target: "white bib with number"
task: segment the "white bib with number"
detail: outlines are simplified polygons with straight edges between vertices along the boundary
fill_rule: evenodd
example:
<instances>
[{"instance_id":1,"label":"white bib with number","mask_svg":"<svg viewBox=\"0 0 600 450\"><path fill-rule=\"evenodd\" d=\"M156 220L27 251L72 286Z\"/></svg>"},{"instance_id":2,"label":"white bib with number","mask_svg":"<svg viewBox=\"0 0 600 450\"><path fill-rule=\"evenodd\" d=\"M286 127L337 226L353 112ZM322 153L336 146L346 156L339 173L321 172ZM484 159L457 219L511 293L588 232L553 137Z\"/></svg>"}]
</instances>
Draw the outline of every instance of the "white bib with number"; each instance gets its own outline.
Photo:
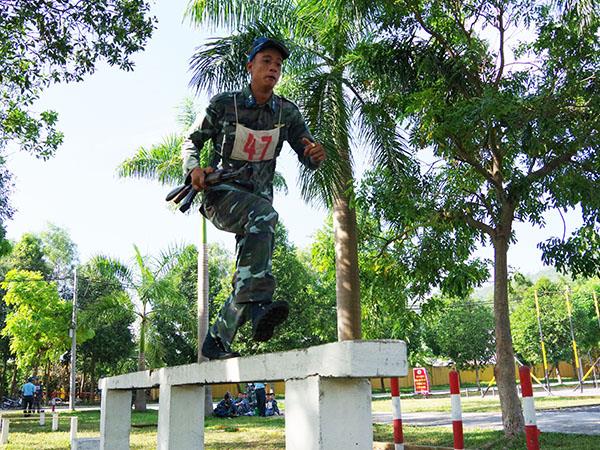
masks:
<instances>
[{"instance_id":1,"label":"white bib with number","mask_svg":"<svg viewBox=\"0 0 600 450\"><path fill-rule=\"evenodd\" d=\"M280 104L280 109L279 122L276 127L270 130L254 130L241 125L238 120L237 105L237 100L235 95L234 100L236 119L236 123L235 138L231 155L231 159L247 161L251 162L266 161L270 160L274 158L277 145L279 142L281 123L281 113L284 105Z\"/></svg>"}]
</instances>

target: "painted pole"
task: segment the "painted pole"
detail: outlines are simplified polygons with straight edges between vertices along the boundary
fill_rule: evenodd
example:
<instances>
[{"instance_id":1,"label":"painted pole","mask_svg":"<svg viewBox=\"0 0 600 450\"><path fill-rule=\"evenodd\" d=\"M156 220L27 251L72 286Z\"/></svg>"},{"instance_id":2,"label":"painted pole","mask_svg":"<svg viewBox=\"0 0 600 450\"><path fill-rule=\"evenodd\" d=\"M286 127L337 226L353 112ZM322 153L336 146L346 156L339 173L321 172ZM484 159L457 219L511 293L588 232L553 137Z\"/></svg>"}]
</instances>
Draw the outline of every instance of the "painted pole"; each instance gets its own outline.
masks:
<instances>
[{"instance_id":1,"label":"painted pole","mask_svg":"<svg viewBox=\"0 0 600 450\"><path fill-rule=\"evenodd\" d=\"M461 404L459 376L457 371L453 370L449 372L449 376L451 399L451 412L454 443L454 450L463 450L464 448L463 426Z\"/></svg>"},{"instance_id":2,"label":"painted pole","mask_svg":"<svg viewBox=\"0 0 600 450\"><path fill-rule=\"evenodd\" d=\"M599 328L600 326L600 310L598 302L598 299L595 291L594 290L593 295L594 302L596 314L598 320Z\"/></svg>"},{"instance_id":3,"label":"painted pole","mask_svg":"<svg viewBox=\"0 0 600 450\"><path fill-rule=\"evenodd\" d=\"M572 344L576 369L579 382L580 391L583 392L583 374L579 358L575 337L573 324L572 319L572 308L569 295L568 287L565 291L565 295L570 327L570 331L572 339Z\"/></svg>"},{"instance_id":4,"label":"painted pole","mask_svg":"<svg viewBox=\"0 0 600 450\"><path fill-rule=\"evenodd\" d=\"M404 450L403 435L401 412L400 396L399 389L399 382L398 378L390 378L391 387L393 418L394 446L395 450Z\"/></svg>"},{"instance_id":5,"label":"painted pole","mask_svg":"<svg viewBox=\"0 0 600 450\"><path fill-rule=\"evenodd\" d=\"M8 442L9 432L9 428L10 420L5 418L3 418L1 422L0 443L1 444L7 444Z\"/></svg>"},{"instance_id":6,"label":"painted pole","mask_svg":"<svg viewBox=\"0 0 600 450\"><path fill-rule=\"evenodd\" d=\"M541 346L543 360L544 374L545 382L549 393L550 391L549 374L548 367L547 358L542 327L541 321L541 317L539 303L537 289L535 289L534 292L536 311L537 320Z\"/></svg>"},{"instance_id":7,"label":"painted pole","mask_svg":"<svg viewBox=\"0 0 600 450\"><path fill-rule=\"evenodd\" d=\"M76 417L71 417L70 424L70 444L72 449L76 449L77 447L77 440L78 422L78 418Z\"/></svg>"},{"instance_id":8,"label":"painted pole","mask_svg":"<svg viewBox=\"0 0 600 450\"><path fill-rule=\"evenodd\" d=\"M521 366L519 369L519 375L521 384L521 388L523 400L523 409L525 424L526 444L528 450L540 450L539 439L539 433L536 422L535 408L534 404L533 393L530 370L529 366Z\"/></svg>"}]
</instances>

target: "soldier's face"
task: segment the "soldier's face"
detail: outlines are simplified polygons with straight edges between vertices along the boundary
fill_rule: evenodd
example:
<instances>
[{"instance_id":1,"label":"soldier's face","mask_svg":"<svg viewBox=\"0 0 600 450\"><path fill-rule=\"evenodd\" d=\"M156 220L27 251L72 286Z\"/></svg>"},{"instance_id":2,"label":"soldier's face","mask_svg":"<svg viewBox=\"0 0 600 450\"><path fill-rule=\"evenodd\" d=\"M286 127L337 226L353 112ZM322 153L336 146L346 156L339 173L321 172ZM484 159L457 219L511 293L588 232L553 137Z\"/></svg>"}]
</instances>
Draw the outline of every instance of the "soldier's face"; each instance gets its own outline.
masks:
<instances>
[{"instance_id":1,"label":"soldier's face","mask_svg":"<svg viewBox=\"0 0 600 450\"><path fill-rule=\"evenodd\" d=\"M252 84L267 88L273 89L279 80L281 73L283 61L281 53L277 50L273 48L268 48L256 54L256 55L251 62L247 63L247 69L251 76L251 80Z\"/></svg>"}]
</instances>

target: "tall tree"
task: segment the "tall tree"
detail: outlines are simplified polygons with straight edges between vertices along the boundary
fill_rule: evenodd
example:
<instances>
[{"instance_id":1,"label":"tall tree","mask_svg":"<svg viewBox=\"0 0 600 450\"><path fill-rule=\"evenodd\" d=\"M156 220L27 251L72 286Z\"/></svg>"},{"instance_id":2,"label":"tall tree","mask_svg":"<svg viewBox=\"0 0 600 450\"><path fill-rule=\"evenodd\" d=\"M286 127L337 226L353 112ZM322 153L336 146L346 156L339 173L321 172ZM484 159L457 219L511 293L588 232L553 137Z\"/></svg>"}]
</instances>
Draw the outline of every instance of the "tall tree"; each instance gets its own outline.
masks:
<instances>
[{"instance_id":1,"label":"tall tree","mask_svg":"<svg viewBox=\"0 0 600 450\"><path fill-rule=\"evenodd\" d=\"M7 314L5 328L1 331L5 336L10 336L10 347L16 356L19 367L35 370L46 363L50 363L58 360L59 355L69 347L69 332L71 309L71 305L59 297L56 283L45 281L39 273L23 270L12 270L6 276L1 285L6 292L4 299L7 305L11 308ZM89 337L87 330L80 328L78 332L78 339L82 342Z\"/></svg>"},{"instance_id":2,"label":"tall tree","mask_svg":"<svg viewBox=\"0 0 600 450\"><path fill-rule=\"evenodd\" d=\"M361 45L379 26L350 2L328 2L311 0L255 2L250 3L239 0L217 1L195 1L190 2L188 15L197 26L224 27L241 31L226 38L216 39L200 48L192 58L193 84L198 90L205 89L209 91L240 89L247 80L245 65L247 52L254 38L265 35L289 41L292 53L285 64L284 77L280 91L297 102L317 140L325 146L328 158L317 171L301 170L301 193L307 201L324 204L333 211L335 240L338 340L359 339L361 334L360 289L358 264L356 214L352 206L354 173L352 153L361 144L372 151L372 160L396 167L402 165L401 139L387 110L363 95L364 87L355 82L353 71Z\"/></svg>"},{"instance_id":3,"label":"tall tree","mask_svg":"<svg viewBox=\"0 0 600 450\"><path fill-rule=\"evenodd\" d=\"M105 263L103 258L94 257L79 268L78 273L78 324L93 331L93 337L78 346L78 355L82 361L83 368L89 379L90 391L94 393L96 386L96 381L100 376L120 374L116 369L121 361L130 359L134 355L135 347L132 331L132 327L135 317L131 300L122 281ZM111 371L106 370L111 367L116 368Z\"/></svg>"},{"instance_id":4,"label":"tall tree","mask_svg":"<svg viewBox=\"0 0 600 450\"><path fill-rule=\"evenodd\" d=\"M400 1L383 14L381 38L365 49L362 60L365 70L362 77L375 95L385 99L397 112L397 118L410 126L414 151L431 149L435 161L429 169L416 174L412 182L429 207L423 210L426 216L421 223L437 224L444 222L469 239L492 244L494 251L494 307L497 362L495 372L499 388L505 434L512 436L523 430L523 419L514 378L514 354L510 329L508 298L508 247L516 239L513 226L516 220L543 227L545 211L581 207L583 224L569 239L555 238L541 245L545 261L583 275L597 274L600 264L598 253L600 210L600 198L594 193L598 191L600 103L598 76L600 68L600 44L597 38L600 17L592 13L584 24L574 8L559 14L546 2L504 0L476 2L430 1L420 3ZM375 181L372 201L377 202L381 192L389 202L393 184L396 197L407 198L409 189L394 180L398 178L393 171ZM510 38L517 30L529 31L523 42ZM403 221L400 213L388 215L396 224Z\"/></svg>"},{"instance_id":5,"label":"tall tree","mask_svg":"<svg viewBox=\"0 0 600 450\"><path fill-rule=\"evenodd\" d=\"M42 239L35 235L30 233L24 233L21 238L14 246L10 255L10 264L13 269L25 270L39 273L47 280L51 277L52 270L45 257Z\"/></svg>"},{"instance_id":6,"label":"tall tree","mask_svg":"<svg viewBox=\"0 0 600 450\"><path fill-rule=\"evenodd\" d=\"M143 147L139 148L134 156L127 159L119 167L119 176L126 177L146 178L159 181L161 184L173 186L179 184L183 181L181 153L181 146L184 140L183 133L172 133L163 139L161 143L153 145L149 150ZM198 254L197 303L196 301L198 343L208 334L209 316L209 268L208 245L206 235L206 220L202 215L200 234L200 250ZM178 122L182 127L189 128L195 119L196 113L194 104L191 99L186 99L181 106ZM212 411L212 396L210 388L206 388L205 411ZM201 346L197 345L197 361L201 362L207 359L200 353ZM207 152L202 152L201 161L207 161Z\"/></svg>"},{"instance_id":7,"label":"tall tree","mask_svg":"<svg viewBox=\"0 0 600 450\"><path fill-rule=\"evenodd\" d=\"M494 324L493 315L490 307L469 299L443 299L441 310L436 314L429 314L423 322L426 329L426 342L434 351L434 355L452 359L459 370L468 369L475 369L477 387L481 390L479 374L480 367L489 363L494 355L494 347L493 328Z\"/></svg>"},{"instance_id":8,"label":"tall tree","mask_svg":"<svg viewBox=\"0 0 600 450\"><path fill-rule=\"evenodd\" d=\"M139 322L138 355L138 364L137 369L142 371L147 369L147 356L159 356L164 349L158 349L154 346L160 344L156 338L155 315L154 307L161 302L177 302L181 295L171 276L170 272L177 263L181 252L179 249L170 249L155 257L143 256L138 247L134 245L134 263L132 269L120 262L103 257L99 257L108 271L118 277L132 293L134 305L134 312ZM135 405L137 411L146 411L146 396L144 390L138 390L136 394ZM153 358L150 362L152 367L162 366L161 360Z\"/></svg>"}]
</instances>

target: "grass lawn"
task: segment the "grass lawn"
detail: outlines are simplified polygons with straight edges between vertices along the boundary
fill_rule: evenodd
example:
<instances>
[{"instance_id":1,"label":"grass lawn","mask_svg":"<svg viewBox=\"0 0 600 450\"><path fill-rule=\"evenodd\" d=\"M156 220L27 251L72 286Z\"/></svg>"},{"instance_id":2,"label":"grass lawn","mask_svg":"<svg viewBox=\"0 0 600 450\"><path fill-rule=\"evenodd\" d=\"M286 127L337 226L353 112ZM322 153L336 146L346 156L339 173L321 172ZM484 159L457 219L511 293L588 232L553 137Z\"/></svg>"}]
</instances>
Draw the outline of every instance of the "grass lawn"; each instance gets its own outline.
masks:
<instances>
[{"instance_id":1,"label":"grass lawn","mask_svg":"<svg viewBox=\"0 0 600 450\"><path fill-rule=\"evenodd\" d=\"M402 411L407 413L412 412L451 412L450 396L436 396L428 398L401 398ZM570 397L535 397L535 409L551 409L578 406L595 405L600 404L600 397L596 396ZM463 412L500 412L500 402L497 396L493 398L490 397L484 398L473 396L467 398L463 396L461 400ZM374 399L372 406L373 412L392 412L392 407L390 398L384 398L382 399Z\"/></svg>"},{"instance_id":2,"label":"grass lawn","mask_svg":"<svg viewBox=\"0 0 600 450\"><path fill-rule=\"evenodd\" d=\"M205 449L210 450L253 449L283 449L285 445L284 426L284 417L261 418L257 417L242 417L233 419L222 419L210 418L205 421ZM37 420L17 420L22 416L20 412L3 413L3 417L11 417L9 444L2 448L9 450L17 449L30 450L69 449L69 439L70 413L61 413L59 432L51 432L51 414L46 415L46 426L40 427ZM156 449L156 426L158 419L157 411L152 410L144 413L132 412L132 428L130 441L132 449ZM600 449L600 436L591 436L555 433L541 433L541 447L545 450L562 449L587 450ZM510 444L504 440L500 431L480 430L471 429L465 432L465 447L471 449L487 449L491 450L512 449L526 449L524 438ZM418 427L404 426L405 442L412 444L444 446L452 447L452 433L450 428ZM79 437L91 437L99 435L99 411L84 411L75 413L79 418ZM381 442L393 442L392 425L374 424L374 440ZM419 402L440 401L449 399L414 399ZM386 401L375 401L372 405L382 404ZM408 402L403 400L403 411ZM565 405L558 400L560 406ZM467 399L473 401L482 399Z\"/></svg>"}]
</instances>

